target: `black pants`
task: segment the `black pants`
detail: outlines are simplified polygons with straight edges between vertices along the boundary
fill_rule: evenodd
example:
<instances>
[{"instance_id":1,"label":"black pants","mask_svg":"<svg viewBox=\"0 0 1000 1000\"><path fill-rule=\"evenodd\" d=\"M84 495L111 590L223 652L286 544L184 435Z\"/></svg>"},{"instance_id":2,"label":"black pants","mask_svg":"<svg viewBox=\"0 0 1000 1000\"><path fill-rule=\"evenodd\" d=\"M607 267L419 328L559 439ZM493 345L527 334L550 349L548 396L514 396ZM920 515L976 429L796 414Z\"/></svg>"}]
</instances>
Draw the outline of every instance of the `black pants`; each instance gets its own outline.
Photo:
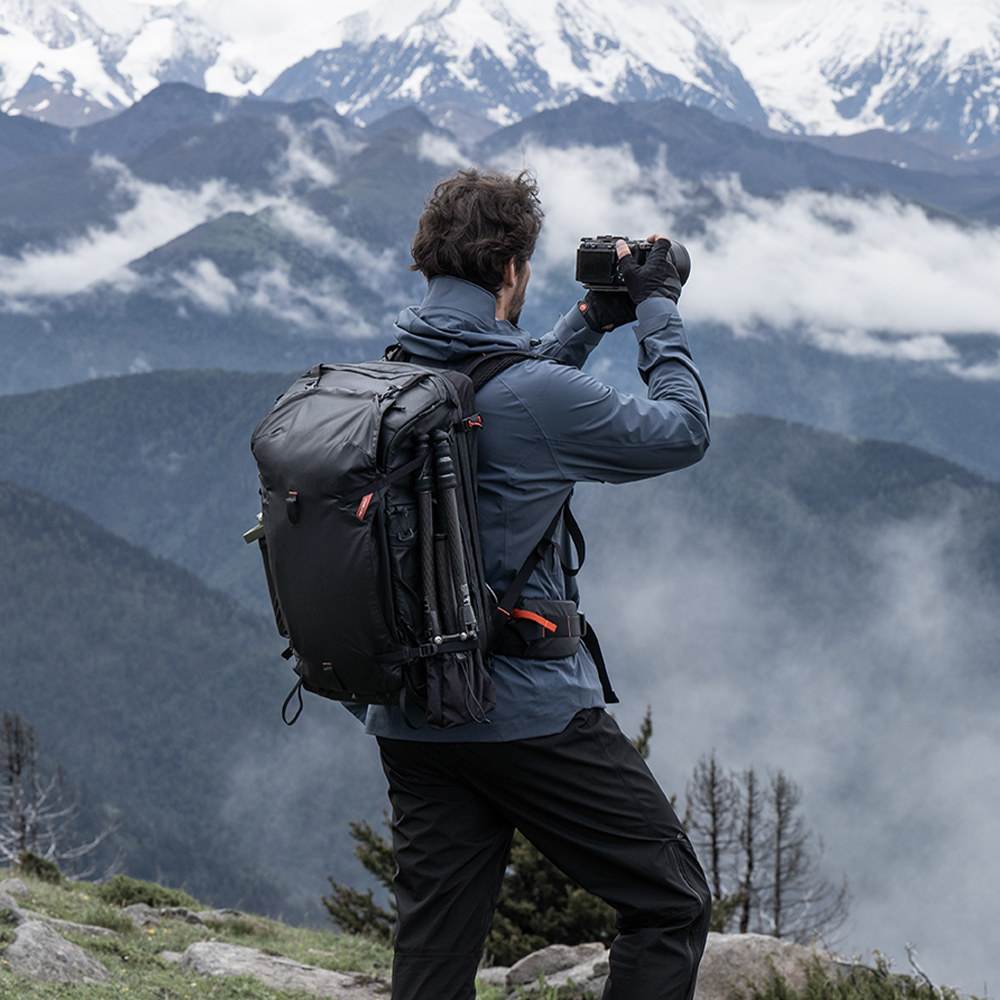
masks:
<instances>
[{"instance_id":1,"label":"black pants","mask_svg":"<svg viewBox=\"0 0 1000 1000\"><path fill-rule=\"evenodd\" d=\"M610 952L611 975L603 1000L691 1000L708 930L711 900L703 872L672 807L634 747L602 708L579 712L561 734L515 742L443 744L379 739L393 813L393 842L399 870L394 884L398 913L393 972L392 1000L475 1000L474 978L508 860L515 826L566 875L616 908L618 933Z\"/></svg>"}]
</instances>

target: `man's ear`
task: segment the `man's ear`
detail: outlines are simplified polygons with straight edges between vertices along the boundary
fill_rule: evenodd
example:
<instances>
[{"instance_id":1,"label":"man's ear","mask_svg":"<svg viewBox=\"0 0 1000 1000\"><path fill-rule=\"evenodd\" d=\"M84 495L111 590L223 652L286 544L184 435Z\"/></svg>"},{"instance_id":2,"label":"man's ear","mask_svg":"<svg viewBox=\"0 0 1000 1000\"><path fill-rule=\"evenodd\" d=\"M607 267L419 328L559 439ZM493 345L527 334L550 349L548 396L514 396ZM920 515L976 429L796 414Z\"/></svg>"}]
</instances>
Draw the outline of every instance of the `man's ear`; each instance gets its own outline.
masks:
<instances>
[{"instance_id":1,"label":"man's ear","mask_svg":"<svg viewBox=\"0 0 1000 1000\"><path fill-rule=\"evenodd\" d=\"M517 275L516 260L512 257L505 263L503 273L503 285L514 289L517 283Z\"/></svg>"}]
</instances>

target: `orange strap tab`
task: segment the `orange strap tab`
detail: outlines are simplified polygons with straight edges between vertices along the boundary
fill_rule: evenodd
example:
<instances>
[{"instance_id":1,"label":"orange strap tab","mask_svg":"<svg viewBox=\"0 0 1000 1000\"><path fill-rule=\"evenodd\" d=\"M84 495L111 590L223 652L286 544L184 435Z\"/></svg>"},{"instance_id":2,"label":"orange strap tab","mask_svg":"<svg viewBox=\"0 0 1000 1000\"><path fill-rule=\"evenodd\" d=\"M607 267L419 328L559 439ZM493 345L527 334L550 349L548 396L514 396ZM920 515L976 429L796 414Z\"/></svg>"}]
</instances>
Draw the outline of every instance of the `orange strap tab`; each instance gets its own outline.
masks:
<instances>
[{"instance_id":1,"label":"orange strap tab","mask_svg":"<svg viewBox=\"0 0 1000 1000\"><path fill-rule=\"evenodd\" d=\"M515 608L511 613L513 618L527 619L541 625L548 632L557 632L557 625L537 614L523 609Z\"/></svg>"},{"instance_id":2,"label":"orange strap tab","mask_svg":"<svg viewBox=\"0 0 1000 1000\"><path fill-rule=\"evenodd\" d=\"M364 497L363 497L356 512L356 516L359 520L363 520L374 494L370 493Z\"/></svg>"}]
</instances>

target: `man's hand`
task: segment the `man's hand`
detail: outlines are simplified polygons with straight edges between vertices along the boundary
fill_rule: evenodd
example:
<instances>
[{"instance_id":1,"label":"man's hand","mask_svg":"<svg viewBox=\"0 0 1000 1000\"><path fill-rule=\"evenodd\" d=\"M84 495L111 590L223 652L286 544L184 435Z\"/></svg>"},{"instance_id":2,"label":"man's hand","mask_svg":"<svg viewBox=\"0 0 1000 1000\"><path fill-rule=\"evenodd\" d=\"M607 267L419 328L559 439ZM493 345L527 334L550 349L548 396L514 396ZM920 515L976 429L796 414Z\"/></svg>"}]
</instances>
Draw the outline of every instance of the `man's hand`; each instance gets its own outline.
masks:
<instances>
[{"instance_id":1,"label":"man's hand","mask_svg":"<svg viewBox=\"0 0 1000 1000\"><path fill-rule=\"evenodd\" d=\"M607 332L621 325L636 321L635 305L629 295L618 292L608 292L589 290L583 301L579 303L578 307L590 328L596 332Z\"/></svg>"},{"instance_id":2,"label":"man's hand","mask_svg":"<svg viewBox=\"0 0 1000 1000\"><path fill-rule=\"evenodd\" d=\"M619 261L619 267L630 298L637 305L649 298L659 296L669 298L676 303L681 295L681 280L676 267L669 256L671 241L663 235L655 233L647 239L653 246L648 253L645 262L641 267L637 265L625 240L619 240L616 245Z\"/></svg>"}]
</instances>

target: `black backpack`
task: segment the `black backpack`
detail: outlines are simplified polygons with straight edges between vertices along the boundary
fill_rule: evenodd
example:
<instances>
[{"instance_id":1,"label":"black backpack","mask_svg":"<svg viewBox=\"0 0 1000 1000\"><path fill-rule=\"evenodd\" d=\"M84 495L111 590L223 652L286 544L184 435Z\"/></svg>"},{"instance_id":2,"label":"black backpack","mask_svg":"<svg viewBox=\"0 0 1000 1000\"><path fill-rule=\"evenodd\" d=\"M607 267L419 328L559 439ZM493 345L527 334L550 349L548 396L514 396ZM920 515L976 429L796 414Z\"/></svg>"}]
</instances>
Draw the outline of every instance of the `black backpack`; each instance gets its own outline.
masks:
<instances>
[{"instance_id":1,"label":"black backpack","mask_svg":"<svg viewBox=\"0 0 1000 1000\"><path fill-rule=\"evenodd\" d=\"M250 445L260 471L261 524L245 538L259 541L278 630L287 640L299 680L281 710L298 694L299 706L289 725L301 712L301 689L344 702L401 705L409 722L417 712L435 729L483 720L495 705L490 656L511 617L526 631L522 649L528 649L534 628L551 655L567 655L576 648L587 626L571 602L562 602L559 630L543 614L514 608L524 586L554 535L564 504L499 602L484 579L477 516L476 391L496 374L531 355L518 351L477 357L460 370L432 369L399 360L315 366L284 393L254 431ZM513 633L505 638L506 651L521 640Z\"/></svg>"}]
</instances>

